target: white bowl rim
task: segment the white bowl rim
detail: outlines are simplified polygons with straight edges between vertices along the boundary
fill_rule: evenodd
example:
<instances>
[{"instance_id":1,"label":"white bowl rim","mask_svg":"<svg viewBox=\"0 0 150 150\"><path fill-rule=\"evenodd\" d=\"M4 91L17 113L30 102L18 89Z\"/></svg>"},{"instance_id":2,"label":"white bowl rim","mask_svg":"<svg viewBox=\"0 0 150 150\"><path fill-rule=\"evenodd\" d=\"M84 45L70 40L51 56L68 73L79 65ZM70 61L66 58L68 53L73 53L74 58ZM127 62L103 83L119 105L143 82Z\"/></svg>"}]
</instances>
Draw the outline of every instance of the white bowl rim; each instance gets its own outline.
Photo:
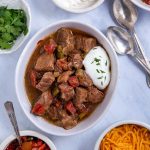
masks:
<instances>
[{"instance_id":1,"label":"white bowl rim","mask_svg":"<svg viewBox=\"0 0 150 150\"><path fill-rule=\"evenodd\" d=\"M112 129L125 124L132 124L136 125L141 126L149 130L150 130L150 125L149 125L146 123L141 121L133 120L122 120L124 121L119 121L115 123L114 123L105 129L102 133L102 135L101 133L97 141L96 142L94 150L99 150L99 146L100 146L102 140L107 133L112 130Z\"/></svg>"},{"instance_id":2,"label":"white bowl rim","mask_svg":"<svg viewBox=\"0 0 150 150\"><path fill-rule=\"evenodd\" d=\"M31 11L29 4L28 5L27 1L23 0L21 0L24 5L27 9L28 11L29 18L28 22L29 20L28 25L28 32L24 37L22 41L17 45L15 49L9 50L2 50L1 49L0 54L9 54L14 52L18 50L26 40L28 37L30 33L31 29L31 22L32 18Z\"/></svg>"},{"instance_id":3,"label":"white bowl rim","mask_svg":"<svg viewBox=\"0 0 150 150\"><path fill-rule=\"evenodd\" d=\"M44 141L51 149L52 150L56 150L56 148L53 142L47 137L46 136L39 133L35 131L27 130L23 130L25 131L20 131L20 135L23 136L31 136L36 137ZM5 149L8 145L9 144L14 140L16 139L15 135L11 135L5 139L0 145L0 149L2 150L6 150Z\"/></svg>"},{"instance_id":4,"label":"white bowl rim","mask_svg":"<svg viewBox=\"0 0 150 150\"><path fill-rule=\"evenodd\" d=\"M52 0L55 5L64 10L72 13L84 13L92 10L96 8L102 4L104 4L102 3L106 0L98 0L97 3L96 1L94 5L93 3L93 5L86 8L80 9L71 9L63 7L62 5L58 3L54 0Z\"/></svg>"},{"instance_id":5,"label":"white bowl rim","mask_svg":"<svg viewBox=\"0 0 150 150\"><path fill-rule=\"evenodd\" d=\"M140 2L136 0L131 0L134 4L141 8L145 10L150 11L150 5L146 4L143 2L142 1L142 0L140 1L142 2Z\"/></svg>"},{"instance_id":6,"label":"white bowl rim","mask_svg":"<svg viewBox=\"0 0 150 150\"><path fill-rule=\"evenodd\" d=\"M25 50L23 50L23 51L19 59L16 67L15 78L15 87L18 100L20 105L28 119L37 127L41 130L47 133L57 136L69 136L79 134L86 131L87 130L91 128L103 118L110 106L112 102L112 99L115 93L117 87L118 75L118 61L117 56L114 50L114 49L111 44L107 38L101 31L97 29L93 26L89 24L86 24L80 21L72 20L63 20L55 23L51 24L46 27L43 28L34 35L30 40L24 49L33 43L32 42L36 36L40 34L47 29L53 26L66 23L72 23L79 24L83 26L87 26L87 27L92 29L93 30L94 30L99 34L106 40L110 47L111 47L115 62L116 66L116 73L115 71L116 78L114 80L115 85L112 91L111 98L110 98L111 100L110 101L105 108L106 109L102 112L101 117L100 117L94 122L90 125L83 129L75 132L73 133L65 133L67 134L60 133L58 134L53 131L49 132L45 130L39 125L32 120L32 118L27 115L24 108L21 104L21 102L18 95L19 91L17 85L17 75L19 74L19 70L21 62L21 60L24 56L26 52Z\"/></svg>"}]
</instances>

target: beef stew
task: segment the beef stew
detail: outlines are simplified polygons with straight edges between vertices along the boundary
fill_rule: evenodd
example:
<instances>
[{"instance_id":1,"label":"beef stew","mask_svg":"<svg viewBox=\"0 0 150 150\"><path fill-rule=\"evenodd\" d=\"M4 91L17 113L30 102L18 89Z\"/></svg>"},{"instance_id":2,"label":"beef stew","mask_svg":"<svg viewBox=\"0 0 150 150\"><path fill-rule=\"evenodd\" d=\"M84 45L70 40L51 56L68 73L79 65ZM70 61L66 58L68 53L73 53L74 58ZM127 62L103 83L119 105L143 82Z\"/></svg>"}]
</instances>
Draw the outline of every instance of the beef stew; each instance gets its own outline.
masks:
<instances>
[{"instance_id":1,"label":"beef stew","mask_svg":"<svg viewBox=\"0 0 150 150\"><path fill-rule=\"evenodd\" d=\"M25 85L27 94L32 106L31 114L32 113L35 115L40 116L52 123L65 129L70 129L77 125L81 121L86 117L90 115L96 107L104 98L106 90L100 91L93 83L91 79L86 72L82 62L87 53L94 47L100 45L97 40L93 37L89 35L84 32L78 30L67 28L61 28L56 32L42 40L38 42L35 50L28 63L25 75Z\"/></svg>"}]
</instances>

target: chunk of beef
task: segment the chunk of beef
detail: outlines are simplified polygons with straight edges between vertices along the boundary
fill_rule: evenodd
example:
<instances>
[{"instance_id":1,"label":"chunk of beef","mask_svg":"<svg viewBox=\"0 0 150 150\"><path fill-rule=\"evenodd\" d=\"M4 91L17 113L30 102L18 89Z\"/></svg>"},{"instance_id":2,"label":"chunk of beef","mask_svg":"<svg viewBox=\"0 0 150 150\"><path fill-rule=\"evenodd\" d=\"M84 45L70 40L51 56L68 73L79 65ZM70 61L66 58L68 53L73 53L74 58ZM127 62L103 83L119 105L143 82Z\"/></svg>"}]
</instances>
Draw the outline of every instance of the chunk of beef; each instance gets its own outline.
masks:
<instances>
[{"instance_id":1,"label":"chunk of beef","mask_svg":"<svg viewBox=\"0 0 150 150\"><path fill-rule=\"evenodd\" d=\"M70 86L66 83L63 83L59 85L59 88L61 92L61 98L66 101L67 101L71 100L74 96L75 95L74 88Z\"/></svg>"},{"instance_id":2,"label":"chunk of beef","mask_svg":"<svg viewBox=\"0 0 150 150\"><path fill-rule=\"evenodd\" d=\"M58 67L56 63L54 69L54 74L57 73L55 74L59 74L57 77L64 71L59 67Z\"/></svg>"},{"instance_id":3,"label":"chunk of beef","mask_svg":"<svg viewBox=\"0 0 150 150\"><path fill-rule=\"evenodd\" d=\"M35 87L36 87L36 83L37 84L40 79L41 81L41 79L43 76L43 72L38 72L33 69L29 71L29 78L32 86Z\"/></svg>"},{"instance_id":4,"label":"chunk of beef","mask_svg":"<svg viewBox=\"0 0 150 150\"><path fill-rule=\"evenodd\" d=\"M62 121L59 121L58 125L61 126L66 129L70 129L77 125L77 119L73 116L68 115L66 111L65 110L61 110L60 112L59 110L60 120Z\"/></svg>"},{"instance_id":5,"label":"chunk of beef","mask_svg":"<svg viewBox=\"0 0 150 150\"><path fill-rule=\"evenodd\" d=\"M68 71L66 70L71 70L72 64L68 62L67 63L67 58L61 58L63 59L58 59L56 63L57 67L61 70Z\"/></svg>"},{"instance_id":6,"label":"chunk of beef","mask_svg":"<svg viewBox=\"0 0 150 150\"><path fill-rule=\"evenodd\" d=\"M55 58L54 60L54 55L52 54L43 53L43 54L38 57L40 58L38 58L35 66L35 70L40 71L53 71L54 69L54 64Z\"/></svg>"},{"instance_id":7,"label":"chunk of beef","mask_svg":"<svg viewBox=\"0 0 150 150\"><path fill-rule=\"evenodd\" d=\"M76 76L78 77L80 85L84 86L85 87L89 87L93 85L93 83L90 77L86 74L84 70L80 69L78 71L77 69Z\"/></svg>"},{"instance_id":8,"label":"chunk of beef","mask_svg":"<svg viewBox=\"0 0 150 150\"><path fill-rule=\"evenodd\" d=\"M56 42L52 39L51 39L48 41L49 42L44 45L44 49L48 54L52 54L55 50L57 46Z\"/></svg>"},{"instance_id":9,"label":"chunk of beef","mask_svg":"<svg viewBox=\"0 0 150 150\"><path fill-rule=\"evenodd\" d=\"M88 94L88 98L87 98L89 102L94 103L98 103L102 101L104 97L104 93L95 87L93 86L91 87L89 87Z\"/></svg>"},{"instance_id":10,"label":"chunk of beef","mask_svg":"<svg viewBox=\"0 0 150 150\"><path fill-rule=\"evenodd\" d=\"M73 34L71 30L67 28L62 28L58 30L57 32L57 36L56 40L57 38L57 43L62 46L63 53L66 55L68 55L74 48L74 38Z\"/></svg>"},{"instance_id":11,"label":"chunk of beef","mask_svg":"<svg viewBox=\"0 0 150 150\"><path fill-rule=\"evenodd\" d=\"M83 60L80 54L73 54L72 57L72 61L73 67L77 69L81 69L83 66L83 62L82 64Z\"/></svg>"},{"instance_id":12,"label":"chunk of beef","mask_svg":"<svg viewBox=\"0 0 150 150\"><path fill-rule=\"evenodd\" d=\"M50 106L48 110L48 117L53 120L55 120L59 119L58 111L57 107L54 106Z\"/></svg>"},{"instance_id":13,"label":"chunk of beef","mask_svg":"<svg viewBox=\"0 0 150 150\"><path fill-rule=\"evenodd\" d=\"M75 38L76 43L75 46L76 44L76 49L81 50L82 50L87 53L94 47L96 46L96 39L92 37L85 37L81 35L77 35Z\"/></svg>"},{"instance_id":14,"label":"chunk of beef","mask_svg":"<svg viewBox=\"0 0 150 150\"><path fill-rule=\"evenodd\" d=\"M84 88L81 87L77 87L75 91L76 95L75 96L75 104L77 108L81 110L82 109L85 107L83 103L86 102L87 102L88 91Z\"/></svg>"},{"instance_id":15,"label":"chunk of beef","mask_svg":"<svg viewBox=\"0 0 150 150\"><path fill-rule=\"evenodd\" d=\"M32 113L40 116L44 115L46 111L47 111L53 100L53 98L50 91L46 91L42 93L40 97L39 97L37 101L34 105L32 109Z\"/></svg>"},{"instance_id":16,"label":"chunk of beef","mask_svg":"<svg viewBox=\"0 0 150 150\"><path fill-rule=\"evenodd\" d=\"M80 109L79 119L81 120L82 119L88 115L94 110L95 106L93 105L90 104L92 103L85 103L83 108L82 106L82 109Z\"/></svg>"},{"instance_id":17,"label":"chunk of beef","mask_svg":"<svg viewBox=\"0 0 150 150\"><path fill-rule=\"evenodd\" d=\"M73 74L73 71L68 71L64 72L58 77L57 82L59 83L63 83L67 82L71 74Z\"/></svg>"},{"instance_id":18,"label":"chunk of beef","mask_svg":"<svg viewBox=\"0 0 150 150\"><path fill-rule=\"evenodd\" d=\"M46 72L43 76L41 80L40 81L36 86L37 89L43 92L45 91L51 86L55 79L54 75L50 72Z\"/></svg>"}]
</instances>

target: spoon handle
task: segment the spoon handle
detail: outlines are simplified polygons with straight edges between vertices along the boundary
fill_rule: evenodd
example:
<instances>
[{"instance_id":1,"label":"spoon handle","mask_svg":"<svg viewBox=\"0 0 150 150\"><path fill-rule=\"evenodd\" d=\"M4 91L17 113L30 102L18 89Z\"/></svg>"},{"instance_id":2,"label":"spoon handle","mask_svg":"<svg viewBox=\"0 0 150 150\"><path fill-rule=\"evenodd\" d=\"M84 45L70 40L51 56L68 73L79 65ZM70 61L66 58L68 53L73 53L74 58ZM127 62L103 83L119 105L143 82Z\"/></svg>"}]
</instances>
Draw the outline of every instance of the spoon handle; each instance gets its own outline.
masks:
<instances>
[{"instance_id":1,"label":"spoon handle","mask_svg":"<svg viewBox=\"0 0 150 150\"><path fill-rule=\"evenodd\" d=\"M150 75L148 73L146 76L146 82L148 87L150 88Z\"/></svg>"},{"instance_id":2,"label":"spoon handle","mask_svg":"<svg viewBox=\"0 0 150 150\"><path fill-rule=\"evenodd\" d=\"M136 33L134 28L133 27L132 32L133 36L135 44L136 44L137 48L137 49L141 55L143 59L150 69L150 64L144 52L144 50L138 37Z\"/></svg>"},{"instance_id":3,"label":"spoon handle","mask_svg":"<svg viewBox=\"0 0 150 150\"><path fill-rule=\"evenodd\" d=\"M140 58L136 55L134 56L133 56L137 61L143 68L150 76L150 69L145 62L142 61L141 58Z\"/></svg>"},{"instance_id":4,"label":"spoon handle","mask_svg":"<svg viewBox=\"0 0 150 150\"><path fill-rule=\"evenodd\" d=\"M13 104L12 102L8 101L4 104L4 105L7 112L10 120L11 122L17 137L17 139L19 143L20 147L22 143L20 136L19 130L16 118L14 109Z\"/></svg>"}]
</instances>

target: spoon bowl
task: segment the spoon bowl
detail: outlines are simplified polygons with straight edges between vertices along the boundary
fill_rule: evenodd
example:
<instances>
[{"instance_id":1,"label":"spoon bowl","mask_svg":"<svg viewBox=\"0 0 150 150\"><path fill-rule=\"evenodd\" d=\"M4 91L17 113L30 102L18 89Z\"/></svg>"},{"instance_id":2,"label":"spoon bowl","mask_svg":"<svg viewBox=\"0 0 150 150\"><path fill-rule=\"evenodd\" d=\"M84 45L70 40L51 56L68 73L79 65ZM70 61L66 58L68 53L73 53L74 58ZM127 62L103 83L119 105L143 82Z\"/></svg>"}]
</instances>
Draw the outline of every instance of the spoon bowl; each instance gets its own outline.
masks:
<instances>
[{"instance_id":1,"label":"spoon bowl","mask_svg":"<svg viewBox=\"0 0 150 150\"><path fill-rule=\"evenodd\" d=\"M146 63L140 58L139 54L137 54L134 50L134 42L132 38L129 33L120 27L115 27L115 26L113 27L109 27L107 33L108 39L109 39L111 43L114 48L114 49L117 53L122 54L122 55L127 54L131 56L135 59L137 60L137 61L150 76L150 70Z\"/></svg>"},{"instance_id":2,"label":"spoon bowl","mask_svg":"<svg viewBox=\"0 0 150 150\"><path fill-rule=\"evenodd\" d=\"M150 69L150 64L144 52L144 49L143 49L139 39L135 31L134 26L138 18L138 15L136 7L134 6L130 0L114 0L113 7L113 12L114 16L119 24L123 27L128 30L133 40L135 47L136 47L135 50L136 51L142 56L142 58L149 67Z\"/></svg>"},{"instance_id":3,"label":"spoon bowl","mask_svg":"<svg viewBox=\"0 0 150 150\"><path fill-rule=\"evenodd\" d=\"M128 32L119 27L117 27L111 26L113 27L109 27L107 33L107 35L115 50L118 54L123 55L130 53L133 53L134 46L132 38Z\"/></svg>"},{"instance_id":4,"label":"spoon bowl","mask_svg":"<svg viewBox=\"0 0 150 150\"><path fill-rule=\"evenodd\" d=\"M135 23L136 23L138 16L138 14L136 9L130 0L115 0L113 4L113 13L118 23L122 26L128 29L130 29L134 28Z\"/></svg>"}]
</instances>

